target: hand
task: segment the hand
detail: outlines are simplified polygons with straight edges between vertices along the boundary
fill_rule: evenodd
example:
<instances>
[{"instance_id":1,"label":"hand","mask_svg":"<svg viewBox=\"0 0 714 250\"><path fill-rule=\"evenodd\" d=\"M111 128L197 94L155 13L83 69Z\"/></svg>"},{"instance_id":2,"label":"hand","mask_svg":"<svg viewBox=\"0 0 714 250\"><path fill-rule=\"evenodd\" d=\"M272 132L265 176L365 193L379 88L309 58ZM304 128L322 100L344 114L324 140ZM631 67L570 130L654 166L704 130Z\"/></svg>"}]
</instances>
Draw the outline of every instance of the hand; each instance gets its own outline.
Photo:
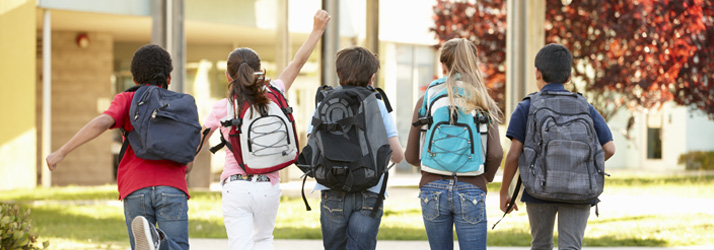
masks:
<instances>
[{"instance_id":1,"label":"hand","mask_svg":"<svg viewBox=\"0 0 714 250\"><path fill-rule=\"evenodd\" d=\"M329 14L325 11L323 10L319 10L315 13L314 18L313 31L319 31L321 32L325 30L328 23L331 18Z\"/></svg>"},{"instance_id":2,"label":"hand","mask_svg":"<svg viewBox=\"0 0 714 250\"><path fill-rule=\"evenodd\" d=\"M506 211L510 202L512 197L509 195L500 194L500 207L501 211L505 213L509 213L515 210L516 211L518 211L518 207L517 204L514 203L514 204L510 211Z\"/></svg>"},{"instance_id":3,"label":"hand","mask_svg":"<svg viewBox=\"0 0 714 250\"><path fill-rule=\"evenodd\" d=\"M58 163L64 159L65 155L57 151L58 152L54 152L48 155L46 159L47 165L50 171L54 171L56 168Z\"/></svg>"}]
</instances>

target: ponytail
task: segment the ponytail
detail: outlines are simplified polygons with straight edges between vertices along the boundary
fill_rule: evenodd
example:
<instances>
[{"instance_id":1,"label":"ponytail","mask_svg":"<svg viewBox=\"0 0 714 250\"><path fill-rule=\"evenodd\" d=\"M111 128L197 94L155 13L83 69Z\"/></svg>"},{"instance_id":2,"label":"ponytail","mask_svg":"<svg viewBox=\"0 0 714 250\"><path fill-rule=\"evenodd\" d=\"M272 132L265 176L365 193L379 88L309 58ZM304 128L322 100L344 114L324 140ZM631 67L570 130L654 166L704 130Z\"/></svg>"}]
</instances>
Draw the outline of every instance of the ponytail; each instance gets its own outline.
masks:
<instances>
[{"instance_id":1,"label":"ponytail","mask_svg":"<svg viewBox=\"0 0 714 250\"><path fill-rule=\"evenodd\" d=\"M229 55L227 71L232 79L228 86L230 88L228 99L233 104L235 100L239 105L246 102L250 105L250 109L262 110L271 101L265 95L266 91L265 86L269 80L265 78L265 71L260 71L260 60L257 54L252 50L248 48L240 48L235 50Z\"/></svg>"},{"instance_id":2,"label":"ponytail","mask_svg":"<svg viewBox=\"0 0 714 250\"><path fill-rule=\"evenodd\" d=\"M491 98L483 81L483 77L478 64L478 54L476 46L469 40L461 38L455 38L448 41L442 46L440 61L446 64L448 70L449 70L446 82L446 86L451 107L450 112L456 112L457 107L468 113L474 110L487 113L491 121L501 122L502 112L495 101ZM463 91L458 94L455 89L460 89Z\"/></svg>"}]
</instances>

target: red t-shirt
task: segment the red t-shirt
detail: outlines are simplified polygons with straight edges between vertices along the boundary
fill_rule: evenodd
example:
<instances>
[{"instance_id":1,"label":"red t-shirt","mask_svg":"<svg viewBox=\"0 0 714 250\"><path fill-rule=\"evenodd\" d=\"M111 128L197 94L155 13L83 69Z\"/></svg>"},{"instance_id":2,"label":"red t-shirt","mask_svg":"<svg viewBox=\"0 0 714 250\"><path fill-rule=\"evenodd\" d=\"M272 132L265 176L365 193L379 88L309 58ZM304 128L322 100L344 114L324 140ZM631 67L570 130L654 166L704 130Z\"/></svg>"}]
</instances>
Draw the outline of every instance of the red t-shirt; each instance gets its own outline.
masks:
<instances>
[{"instance_id":1,"label":"red t-shirt","mask_svg":"<svg viewBox=\"0 0 714 250\"><path fill-rule=\"evenodd\" d=\"M118 167L117 174L117 180L119 195L119 199L122 200L131 193L137 190L148 187L157 186L170 186L181 190L189 197L185 176L186 166L169 160L149 160L138 158L135 154L130 144L129 145ZM108 110L102 113L112 117L116 121L111 128L122 128L128 131L132 131L133 127L130 122L129 117L129 111L134 92L121 92L115 96Z\"/></svg>"}]
</instances>

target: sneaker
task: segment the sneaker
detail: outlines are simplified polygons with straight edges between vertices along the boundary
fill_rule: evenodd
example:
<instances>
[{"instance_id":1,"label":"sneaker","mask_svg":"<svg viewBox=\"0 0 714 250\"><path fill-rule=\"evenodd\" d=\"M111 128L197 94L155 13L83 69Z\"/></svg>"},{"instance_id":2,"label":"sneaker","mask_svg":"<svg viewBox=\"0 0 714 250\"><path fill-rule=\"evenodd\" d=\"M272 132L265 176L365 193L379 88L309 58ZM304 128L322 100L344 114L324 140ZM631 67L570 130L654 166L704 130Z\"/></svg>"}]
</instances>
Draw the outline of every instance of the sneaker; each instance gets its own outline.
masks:
<instances>
[{"instance_id":1,"label":"sneaker","mask_svg":"<svg viewBox=\"0 0 714 250\"><path fill-rule=\"evenodd\" d=\"M159 234L154 226L150 223L142 216L136 216L132 221L132 231L134 238L135 250L159 250L160 240Z\"/></svg>"}]
</instances>

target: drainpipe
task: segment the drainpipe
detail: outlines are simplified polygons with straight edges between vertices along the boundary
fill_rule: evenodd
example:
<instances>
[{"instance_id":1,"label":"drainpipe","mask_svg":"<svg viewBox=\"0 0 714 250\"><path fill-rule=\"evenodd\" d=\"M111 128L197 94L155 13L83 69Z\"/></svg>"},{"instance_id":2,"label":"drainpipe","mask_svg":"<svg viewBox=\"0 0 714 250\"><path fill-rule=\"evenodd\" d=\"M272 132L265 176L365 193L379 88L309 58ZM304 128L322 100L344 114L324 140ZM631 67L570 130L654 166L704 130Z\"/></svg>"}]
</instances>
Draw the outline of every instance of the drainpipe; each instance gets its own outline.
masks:
<instances>
[{"instance_id":1,"label":"drainpipe","mask_svg":"<svg viewBox=\"0 0 714 250\"><path fill-rule=\"evenodd\" d=\"M42 48L43 68L42 77L43 81L42 96L42 104L41 153L41 160L51 152L51 105L51 79L52 81L51 72L51 15L50 10L46 9L44 12L43 23ZM43 167L45 161L41 161L40 165L41 173L41 183L42 187L50 187L51 183L51 173L47 167Z\"/></svg>"}]
</instances>

